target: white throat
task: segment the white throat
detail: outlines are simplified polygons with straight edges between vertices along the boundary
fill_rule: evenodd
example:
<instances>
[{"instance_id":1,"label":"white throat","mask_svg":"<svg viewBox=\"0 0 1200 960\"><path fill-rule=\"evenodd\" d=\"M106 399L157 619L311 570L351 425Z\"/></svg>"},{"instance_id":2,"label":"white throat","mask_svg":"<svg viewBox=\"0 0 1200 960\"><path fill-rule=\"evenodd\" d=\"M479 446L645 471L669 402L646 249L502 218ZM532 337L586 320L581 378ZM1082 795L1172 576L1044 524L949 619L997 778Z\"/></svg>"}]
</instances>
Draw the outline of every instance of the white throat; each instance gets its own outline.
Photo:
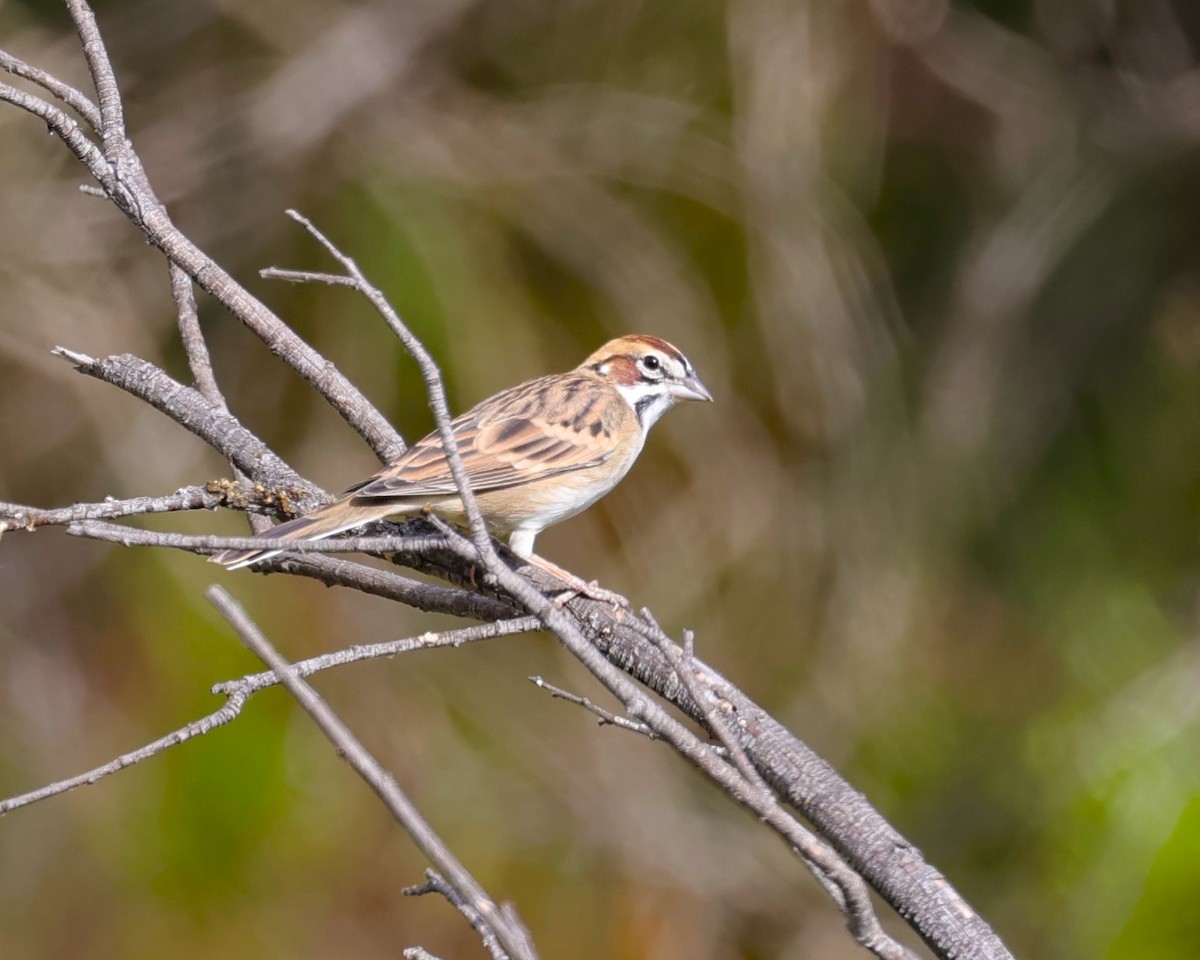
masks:
<instances>
[{"instance_id":1,"label":"white throat","mask_svg":"<svg viewBox=\"0 0 1200 960\"><path fill-rule=\"evenodd\" d=\"M668 393L661 384L640 383L629 385L618 385L617 389L623 398L631 407L637 416L644 435L663 414L675 404L677 398Z\"/></svg>"}]
</instances>

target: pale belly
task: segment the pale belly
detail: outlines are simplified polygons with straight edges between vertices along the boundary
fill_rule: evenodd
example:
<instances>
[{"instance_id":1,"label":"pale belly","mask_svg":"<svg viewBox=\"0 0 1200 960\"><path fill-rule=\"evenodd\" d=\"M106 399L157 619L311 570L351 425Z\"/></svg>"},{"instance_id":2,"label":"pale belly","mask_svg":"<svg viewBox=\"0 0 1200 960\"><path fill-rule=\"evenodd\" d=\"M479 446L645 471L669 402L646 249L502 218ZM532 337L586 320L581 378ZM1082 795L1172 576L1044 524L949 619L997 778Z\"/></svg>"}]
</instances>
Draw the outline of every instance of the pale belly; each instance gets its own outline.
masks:
<instances>
[{"instance_id":1,"label":"pale belly","mask_svg":"<svg viewBox=\"0 0 1200 960\"><path fill-rule=\"evenodd\" d=\"M489 530L494 536L505 537L519 531L528 539L547 527L569 518L585 510L609 492L625 475L635 459L637 450L619 464L606 463L599 467L576 471L538 482L477 494L477 502ZM429 503L430 510L449 521L464 526L467 522L459 497Z\"/></svg>"}]
</instances>

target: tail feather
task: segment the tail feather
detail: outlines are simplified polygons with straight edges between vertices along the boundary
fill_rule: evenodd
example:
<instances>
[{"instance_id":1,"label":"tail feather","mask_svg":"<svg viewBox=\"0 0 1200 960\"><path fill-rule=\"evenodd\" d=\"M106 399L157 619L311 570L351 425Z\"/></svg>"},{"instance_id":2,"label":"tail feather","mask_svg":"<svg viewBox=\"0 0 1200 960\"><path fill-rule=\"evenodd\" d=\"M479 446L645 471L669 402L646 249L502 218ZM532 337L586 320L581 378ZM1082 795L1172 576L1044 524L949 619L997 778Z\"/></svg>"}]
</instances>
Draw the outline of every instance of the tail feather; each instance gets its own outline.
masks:
<instances>
[{"instance_id":1,"label":"tail feather","mask_svg":"<svg viewBox=\"0 0 1200 960\"><path fill-rule=\"evenodd\" d=\"M309 515L285 521L256 536L263 538L308 541L321 540L355 528L373 520L380 519L387 514L376 505L372 507L357 507L344 501L331 504ZM223 564L227 569L236 570L270 558L286 551L278 549L264 550L229 550L212 556L209 561Z\"/></svg>"}]
</instances>

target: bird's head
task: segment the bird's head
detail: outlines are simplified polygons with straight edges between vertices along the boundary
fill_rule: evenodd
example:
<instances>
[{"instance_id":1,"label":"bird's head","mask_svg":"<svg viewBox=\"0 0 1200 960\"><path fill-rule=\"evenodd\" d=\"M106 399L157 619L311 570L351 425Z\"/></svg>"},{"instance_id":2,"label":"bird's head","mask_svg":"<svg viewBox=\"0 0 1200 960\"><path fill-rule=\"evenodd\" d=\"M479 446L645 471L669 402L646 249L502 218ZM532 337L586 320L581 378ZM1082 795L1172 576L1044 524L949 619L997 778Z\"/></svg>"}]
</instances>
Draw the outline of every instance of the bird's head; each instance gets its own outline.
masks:
<instances>
[{"instance_id":1,"label":"bird's head","mask_svg":"<svg viewBox=\"0 0 1200 960\"><path fill-rule=\"evenodd\" d=\"M647 335L627 335L608 342L584 361L580 368L590 370L612 383L637 414L643 429L647 429L668 409L681 400L712 401L712 396L700 380L689 360L674 346L662 339Z\"/></svg>"}]
</instances>

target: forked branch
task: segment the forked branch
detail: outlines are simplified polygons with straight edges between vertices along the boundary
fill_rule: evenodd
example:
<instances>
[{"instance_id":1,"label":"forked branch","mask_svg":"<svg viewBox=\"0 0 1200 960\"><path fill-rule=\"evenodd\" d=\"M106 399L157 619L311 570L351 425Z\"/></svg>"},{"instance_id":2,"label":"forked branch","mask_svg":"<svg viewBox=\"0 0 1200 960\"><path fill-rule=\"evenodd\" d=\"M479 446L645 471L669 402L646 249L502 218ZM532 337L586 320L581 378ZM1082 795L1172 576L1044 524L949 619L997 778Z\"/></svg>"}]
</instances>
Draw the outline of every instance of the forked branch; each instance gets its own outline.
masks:
<instances>
[{"instance_id":1,"label":"forked branch","mask_svg":"<svg viewBox=\"0 0 1200 960\"><path fill-rule=\"evenodd\" d=\"M445 878L456 899L470 909L473 925L496 960L537 960L537 954L525 928L510 905L500 905L488 894L420 813L394 779L304 679L302 673L279 654L240 606L221 587L212 587L206 593L248 647L269 667L273 681L282 683L336 749L338 753L372 789L425 855Z\"/></svg>"},{"instance_id":2,"label":"forked branch","mask_svg":"<svg viewBox=\"0 0 1200 960\"><path fill-rule=\"evenodd\" d=\"M264 570L299 573L400 600L423 609L450 609L480 619L546 627L617 698L634 724L661 738L782 837L814 871L846 917L856 940L879 957L904 958L911 954L880 930L863 878L905 917L938 955L996 960L1010 956L999 939L932 866L820 758L718 673L669 640L652 620L579 595L562 604L547 598L563 585L540 569L511 565L486 534L456 450L440 374L432 359L379 291L351 260L303 217L293 214L344 268L345 278L273 270L277 277L348 285L368 299L418 361L428 389L429 401L471 524L471 536L389 538L391 560L492 594L429 585L327 555L353 544L316 547L264 564ZM200 438L259 486L244 486L236 479L226 491L196 485L166 498L147 498L47 511L8 505L0 509L0 531L59 523L87 535L205 550L199 542L130 530L115 534L98 521L174 509L208 508L216 496L223 505L240 506L230 490L244 497L241 509L270 509L281 515L319 503L324 495L229 415L216 386L191 294L191 281L212 296L317 390L366 441L384 463L404 451L403 440L357 388L177 229L155 194L126 132L118 84L91 10L83 0L67 0L83 44L98 102L6 53L0 67L45 91L82 117L86 130L60 106L10 85L0 84L0 99L43 120L86 167L104 192L170 262L181 335L196 387L179 383L146 361L128 355L98 359L60 349L81 371L117 386L155 407ZM352 738L223 593L213 599L337 743L354 750ZM232 720L250 694L229 689L224 708L142 749L64 783L87 783ZM522 929L477 890L451 879L456 890L493 925L501 947L510 957L533 956ZM716 750L660 705L657 694L710 732L722 745ZM362 758L382 797L395 799L390 782L369 758ZM0 811L70 788L53 785L0 804ZM828 844L805 829L787 807L807 817ZM494 624L475 628L499 636L505 628ZM516 609L533 615L513 621Z\"/></svg>"}]
</instances>

